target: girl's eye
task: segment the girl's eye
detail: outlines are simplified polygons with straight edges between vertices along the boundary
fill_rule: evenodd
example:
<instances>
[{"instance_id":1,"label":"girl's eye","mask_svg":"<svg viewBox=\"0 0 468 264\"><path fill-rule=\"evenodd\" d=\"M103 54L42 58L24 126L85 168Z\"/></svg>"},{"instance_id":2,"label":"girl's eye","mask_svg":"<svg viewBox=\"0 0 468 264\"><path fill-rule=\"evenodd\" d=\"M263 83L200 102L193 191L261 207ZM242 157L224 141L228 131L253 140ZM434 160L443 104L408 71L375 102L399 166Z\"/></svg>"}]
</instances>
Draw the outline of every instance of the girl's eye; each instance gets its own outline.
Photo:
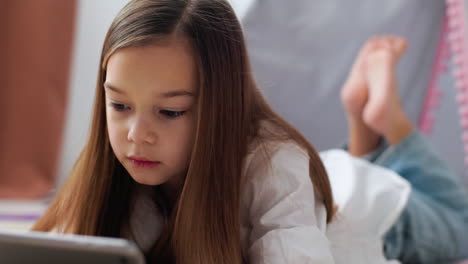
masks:
<instances>
[{"instance_id":1,"label":"girl's eye","mask_svg":"<svg viewBox=\"0 0 468 264\"><path fill-rule=\"evenodd\" d=\"M185 114L186 111L179 111L163 110L158 111L167 118L172 119L178 118L179 117Z\"/></svg>"},{"instance_id":2,"label":"girl's eye","mask_svg":"<svg viewBox=\"0 0 468 264\"><path fill-rule=\"evenodd\" d=\"M115 110L120 112L128 110L130 108L126 105L117 103L110 103L110 106L114 108Z\"/></svg>"}]
</instances>

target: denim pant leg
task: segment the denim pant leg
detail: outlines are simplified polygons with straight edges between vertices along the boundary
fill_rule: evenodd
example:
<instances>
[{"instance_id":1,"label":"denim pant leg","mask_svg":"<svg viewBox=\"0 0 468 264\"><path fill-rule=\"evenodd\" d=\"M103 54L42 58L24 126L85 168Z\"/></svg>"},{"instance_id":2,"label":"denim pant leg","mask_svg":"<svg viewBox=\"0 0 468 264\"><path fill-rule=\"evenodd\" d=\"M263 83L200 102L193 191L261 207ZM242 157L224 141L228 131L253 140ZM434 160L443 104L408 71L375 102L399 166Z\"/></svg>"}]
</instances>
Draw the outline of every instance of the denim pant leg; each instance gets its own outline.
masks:
<instances>
[{"instance_id":1,"label":"denim pant leg","mask_svg":"<svg viewBox=\"0 0 468 264\"><path fill-rule=\"evenodd\" d=\"M400 143L389 147L385 144L368 159L375 164L385 167L394 171L410 182L412 189L407 205L397 221L385 236L385 253L388 259L398 259L404 263L422 263L426 264L447 262L468 256L468 196L462 184L430 147L420 133L414 132Z\"/></svg>"}]
</instances>

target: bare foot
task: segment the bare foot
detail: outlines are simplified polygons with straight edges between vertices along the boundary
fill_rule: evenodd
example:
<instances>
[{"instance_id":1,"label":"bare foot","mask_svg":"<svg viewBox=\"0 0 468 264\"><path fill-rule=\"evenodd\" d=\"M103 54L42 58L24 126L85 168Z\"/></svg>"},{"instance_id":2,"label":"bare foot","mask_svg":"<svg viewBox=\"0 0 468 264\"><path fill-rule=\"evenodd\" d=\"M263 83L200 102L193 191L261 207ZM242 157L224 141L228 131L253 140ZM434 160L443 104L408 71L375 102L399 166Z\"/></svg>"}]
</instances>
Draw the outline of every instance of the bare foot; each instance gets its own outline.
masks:
<instances>
[{"instance_id":1,"label":"bare foot","mask_svg":"<svg viewBox=\"0 0 468 264\"><path fill-rule=\"evenodd\" d=\"M363 110L367 103L369 94L366 66L366 61L370 54L381 48L382 42L379 40L383 37L373 37L366 42L361 49L353 65L350 73L341 91L341 100L347 115L349 131L348 140L348 151L351 155L360 156L367 154L376 148L380 139L380 135L373 131L363 120Z\"/></svg>"},{"instance_id":2,"label":"bare foot","mask_svg":"<svg viewBox=\"0 0 468 264\"><path fill-rule=\"evenodd\" d=\"M368 101L364 107L362 116L365 123L373 130L377 133L386 137L392 145L397 143L413 129L400 103L396 80L396 65L399 59L406 49L407 45L406 41L398 37L383 37L379 39L379 48L368 54L365 61L367 82L368 84Z\"/></svg>"},{"instance_id":3,"label":"bare foot","mask_svg":"<svg viewBox=\"0 0 468 264\"><path fill-rule=\"evenodd\" d=\"M343 87L341 94L341 99L347 115L349 124L349 151L351 155L360 156L368 153L377 147L380 137L384 136L390 144L396 144L405 137L412 131L412 126L402 108L399 101L399 97L395 78L396 74L395 69L397 61L406 49L407 45L406 41L400 37L392 36L378 36L372 38L367 41L359 53L348 78Z\"/></svg>"},{"instance_id":4,"label":"bare foot","mask_svg":"<svg viewBox=\"0 0 468 264\"><path fill-rule=\"evenodd\" d=\"M366 75L366 60L369 54L377 49L379 44L378 37L373 37L365 43L359 52L352 67L351 71L341 91L341 100L344 107L348 115L352 115L356 117L361 117L362 113L364 107L367 102L368 96L368 87Z\"/></svg>"}]
</instances>

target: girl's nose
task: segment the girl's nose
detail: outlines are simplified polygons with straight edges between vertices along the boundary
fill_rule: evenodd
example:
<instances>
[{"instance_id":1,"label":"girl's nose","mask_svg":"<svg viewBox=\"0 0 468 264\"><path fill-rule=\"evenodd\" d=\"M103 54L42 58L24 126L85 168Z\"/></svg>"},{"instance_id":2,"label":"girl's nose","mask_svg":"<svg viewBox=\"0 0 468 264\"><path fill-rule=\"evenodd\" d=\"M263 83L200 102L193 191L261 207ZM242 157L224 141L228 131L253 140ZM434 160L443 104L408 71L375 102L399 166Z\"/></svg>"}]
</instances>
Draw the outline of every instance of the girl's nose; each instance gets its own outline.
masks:
<instances>
[{"instance_id":1,"label":"girl's nose","mask_svg":"<svg viewBox=\"0 0 468 264\"><path fill-rule=\"evenodd\" d=\"M156 143L156 139L157 137L155 131L153 131L151 124L147 121L141 118L134 120L130 127L128 134L128 140L138 145L141 144L152 144Z\"/></svg>"}]
</instances>

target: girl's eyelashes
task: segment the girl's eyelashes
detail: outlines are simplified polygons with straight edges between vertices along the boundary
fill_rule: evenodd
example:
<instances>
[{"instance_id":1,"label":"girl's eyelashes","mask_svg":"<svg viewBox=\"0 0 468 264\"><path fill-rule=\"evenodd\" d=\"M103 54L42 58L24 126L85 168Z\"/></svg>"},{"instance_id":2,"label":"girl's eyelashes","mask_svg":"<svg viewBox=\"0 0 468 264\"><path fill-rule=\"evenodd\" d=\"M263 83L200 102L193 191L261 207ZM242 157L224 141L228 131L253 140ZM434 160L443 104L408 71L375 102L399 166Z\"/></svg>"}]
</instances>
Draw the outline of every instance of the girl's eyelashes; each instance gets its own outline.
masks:
<instances>
[{"instance_id":1,"label":"girl's eyelashes","mask_svg":"<svg viewBox=\"0 0 468 264\"><path fill-rule=\"evenodd\" d=\"M171 119L175 119L182 116L186 113L186 111L182 111L166 110L160 110L158 111L164 118ZM111 107L116 111L118 112L122 112L127 111L131 109L130 107L124 104L114 102L110 102L109 105Z\"/></svg>"},{"instance_id":2,"label":"girl's eyelashes","mask_svg":"<svg viewBox=\"0 0 468 264\"><path fill-rule=\"evenodd\" d=\"M108 104L115 110L119 112L122 112L130 109L130 107L124 104L117 103L111 102Z\"/></svg>"},{"instance_id":3,"label":"girl's eyelashes","mask_svg":"<svg viewBox=\"0 0 468 264\"><path fill-rule=\"evenodd\" d=\"M185 111L180 111L164 110L160 110L159 113L163 115L165 117L169 119L174 119L182 116L187 112Z\"/></svg>"}]
</instances>

